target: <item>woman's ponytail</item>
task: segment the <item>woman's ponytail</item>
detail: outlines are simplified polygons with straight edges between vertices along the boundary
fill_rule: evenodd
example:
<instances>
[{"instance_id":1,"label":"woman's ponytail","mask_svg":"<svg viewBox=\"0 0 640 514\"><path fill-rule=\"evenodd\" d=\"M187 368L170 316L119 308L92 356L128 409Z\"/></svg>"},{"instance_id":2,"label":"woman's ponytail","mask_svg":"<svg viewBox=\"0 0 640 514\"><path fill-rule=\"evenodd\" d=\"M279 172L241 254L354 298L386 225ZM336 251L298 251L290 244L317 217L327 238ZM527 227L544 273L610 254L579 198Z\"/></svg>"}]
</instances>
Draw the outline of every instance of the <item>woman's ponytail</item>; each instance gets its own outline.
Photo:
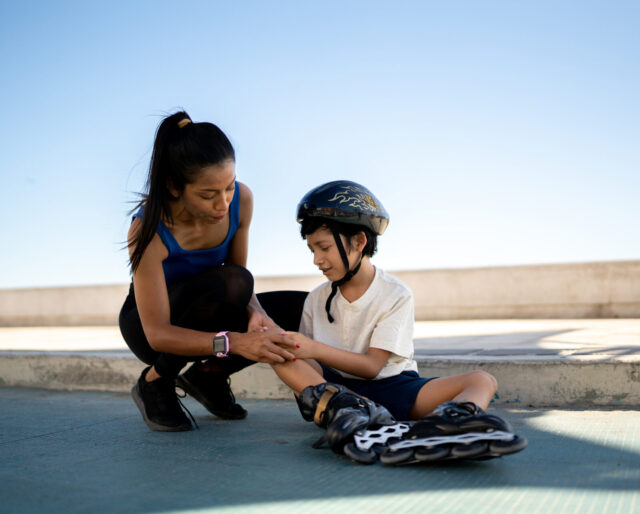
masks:
<instances>
[{"instance_id":1,"label":"woman's ponytail","mask_svg":"<svg viewBox=\"0 0 640 514\"><path fill-rule=\"evenodd\" d=\"M217 164L226 159L236 160L233 147L225 134L216 126L210 123L193 123L187 112L179 111L165 118L157 127L145 190L139 203L135 206L134 211L143 208L140 229L127 245L134 248L131 257L131 272L135 272L139 265L144 252L156 233L160 221L173 222L171 206L172 196L170 186L181 192L187 184L193 182L201 169L209 165Z\"/></svg>"}]
</instances>

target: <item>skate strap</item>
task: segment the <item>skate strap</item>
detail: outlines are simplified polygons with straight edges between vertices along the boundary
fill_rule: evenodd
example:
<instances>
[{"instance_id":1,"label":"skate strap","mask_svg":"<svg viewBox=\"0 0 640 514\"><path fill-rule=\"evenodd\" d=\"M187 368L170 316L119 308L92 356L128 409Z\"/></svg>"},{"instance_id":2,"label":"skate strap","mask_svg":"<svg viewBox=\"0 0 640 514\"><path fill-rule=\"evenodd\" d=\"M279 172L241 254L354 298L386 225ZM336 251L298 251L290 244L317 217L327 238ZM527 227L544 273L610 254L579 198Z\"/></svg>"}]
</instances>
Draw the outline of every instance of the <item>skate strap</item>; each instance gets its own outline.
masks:
<instances>
[{"instance_id":1,"label":"skate strap","mask_svg":"<svg viewBox=\"0 0 640 514\"><path fill-rule=\"evenodd\" d=\"M321 424L324 418L324 414L329 402L334 395L338 393L338 389L332 385L327 385L325 390L319 400L316 409L314 416L314 423L319 426L323 426Z\"/></svg>"}]
</instances>

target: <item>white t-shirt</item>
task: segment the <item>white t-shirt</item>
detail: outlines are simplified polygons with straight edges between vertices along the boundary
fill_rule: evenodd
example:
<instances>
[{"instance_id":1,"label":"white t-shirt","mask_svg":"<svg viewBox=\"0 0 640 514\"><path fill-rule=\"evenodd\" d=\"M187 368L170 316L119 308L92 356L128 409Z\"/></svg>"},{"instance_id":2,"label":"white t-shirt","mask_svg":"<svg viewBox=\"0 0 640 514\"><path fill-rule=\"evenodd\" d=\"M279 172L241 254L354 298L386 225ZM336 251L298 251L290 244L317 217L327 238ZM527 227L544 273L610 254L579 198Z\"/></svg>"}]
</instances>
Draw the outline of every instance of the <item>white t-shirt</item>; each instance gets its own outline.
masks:
<instances>
[{"instance_id":1,"label":"white t-shirt","mask_svg":"<svg viewBox=\"0 0 640 514\"><path fill-rule=\"evenodd\" d=\"M380 269L375 267L375 276L367 291L354 302L350 302L343 297L339 289L331 304L330 310L334 319L334 323L329 323L325 308L326 301L331 291L331 283L327 282L314 289L308 296L305 302L299 331L308 337L334 347L356 353L365 354L369 347L390 351L391 355L388 361L374 380L395 376L406 370L417 371L417 365L413 358L414 349L413 342L414 307L412 291L403 283ZM339 374L349 378L362 378L337 370Z\"/></svg>"}]
</instances>

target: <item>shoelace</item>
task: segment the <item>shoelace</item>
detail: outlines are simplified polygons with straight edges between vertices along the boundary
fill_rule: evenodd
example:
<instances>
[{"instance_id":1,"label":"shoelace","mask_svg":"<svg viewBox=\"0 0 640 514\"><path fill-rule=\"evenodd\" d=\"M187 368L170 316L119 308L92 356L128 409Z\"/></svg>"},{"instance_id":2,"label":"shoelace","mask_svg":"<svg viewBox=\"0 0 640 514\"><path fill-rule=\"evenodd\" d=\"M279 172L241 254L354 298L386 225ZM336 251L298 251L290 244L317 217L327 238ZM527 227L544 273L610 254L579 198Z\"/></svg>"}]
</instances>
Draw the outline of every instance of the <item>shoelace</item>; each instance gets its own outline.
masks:
<instances>
[{"instance_id":1,"label":"shoelace","mask_svg":"<svg viewBox=\"0 0 640 514\"><path fill-rule=\"evenodd\" d=\"M181 388L178 386L176 386L176 399L180 407L186 412L193 423L198 430L199 426L192 414L189 410L184 404L181 400L181 398L185 398L187 395L185 391ZM182 395L181 396L178 392L179 389L182 393Z\"/></svg>"},{"instance_id":2,"label":"shoelace","mask_svg":"<svg viewBox=\"0 0 640 514\"><path fill-rule=\"evenodd\" d=\"M231 400L230 405L232 405L236 403L235 395L234 394L231 389L230 385L231 381L230 377L227 377L226 382L227 382L228 390Z\"/></svg>"}]
</instances>

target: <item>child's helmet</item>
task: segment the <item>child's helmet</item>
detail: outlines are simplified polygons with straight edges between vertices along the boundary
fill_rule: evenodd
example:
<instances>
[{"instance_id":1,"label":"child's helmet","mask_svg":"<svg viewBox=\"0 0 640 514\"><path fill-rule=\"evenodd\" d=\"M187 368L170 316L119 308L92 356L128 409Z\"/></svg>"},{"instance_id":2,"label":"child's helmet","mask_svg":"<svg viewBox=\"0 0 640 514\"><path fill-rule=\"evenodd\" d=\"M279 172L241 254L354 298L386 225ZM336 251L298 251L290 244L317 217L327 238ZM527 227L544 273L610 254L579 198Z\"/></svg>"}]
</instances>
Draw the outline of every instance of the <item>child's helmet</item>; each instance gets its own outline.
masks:
<instances>
[{"instance_id":1,"label":"child's helmet","mask_svg":"<svg viewBox=\"0 0 640 514\"><path fill-rule=\"evenodd\" d=\"M306 194L299 203L297 209L297 217L298 223L309 217L319 217L345 223L365 226L371 229L377 235L383 234L389 222L389 215L378 199L365 187L357 183L345 180L326 183L313 189Z\"/></svg>"},{"instance_id":2,"label":"child's helmet","mask_svg":"<svg viewBox=\"0 0 640 514\"><path fill-rule=\"evenodd\" d=\"M357 225L366 227L378 235L383 234L389 222L389 215L380 202L366 187L351 181L341 180L326 183L313 189L306 194L299 203L297 209L297 221L301 224L305 219L317 217L337 222ZM333 323L334 319L330 312L331 302L337 292L337 288L348 281L357 273L360 268L362 257L354 269L350 270L347 255L336 226L330 227L346 271L345 277L331 283L331 292L327 299L325 307L329 322Z\"/></svg>"}]
</instances>

